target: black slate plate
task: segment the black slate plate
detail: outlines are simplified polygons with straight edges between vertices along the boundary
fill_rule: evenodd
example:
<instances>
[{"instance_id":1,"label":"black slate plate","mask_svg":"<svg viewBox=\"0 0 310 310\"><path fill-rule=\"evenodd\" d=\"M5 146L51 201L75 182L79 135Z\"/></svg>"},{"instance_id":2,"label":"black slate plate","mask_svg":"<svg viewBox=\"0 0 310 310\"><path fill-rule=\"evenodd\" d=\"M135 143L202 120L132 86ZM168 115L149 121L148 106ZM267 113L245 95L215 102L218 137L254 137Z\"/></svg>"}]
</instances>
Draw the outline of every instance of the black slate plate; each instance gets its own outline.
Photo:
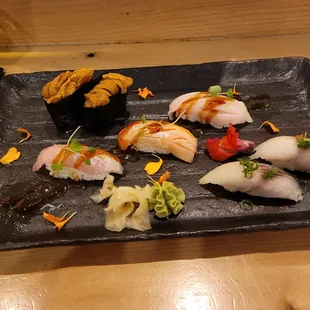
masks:
<instances>
[{"instance_id":1,"label":"black slate plate","mask_svg":"<svg viewBox=\"0 0 310 310\"><path fill-rule=\"evenodd\" d=\"M218 188L206 188L199 186L198 181L201 176L218 165L204 154L205 142L207 137L223 136L226 130L217 130L211 127L180 121L179 124L190 129L199 139L198 153L193 164L186 164L170 156L162 156L165 164L164 168L172 173L172 181L185 190L187 197L184 209L177 218L166 220L152 219L152 230L143 233L131 230L125 230L120 233L108 232L103 225L103 206L92 203L89 197L101 186L101 182L81 182L52 202L65 204L59 215L71 209L78 212L62 231L56 233L51 224L42 219L42 211L38 211L31 215L20 216L0 209L0 249L10 249L104 241L116 241L139 240L181 236L198 236L216 233L296 228L310 225L310 196L309 192L310 182L305 174L297 174L307 191L302 202L295 204L286 201L254 198L241 194L232 194ZM309 111L310 63L308 59L299 57L231 62L223 62L195 65L171 66L114 70L135 78L133 89L148 86L157 96L146 100L140 100L135 92L128 95L128 110L132 116L126 123L139 119L144 112L148 119L166 119L169 104L174 97L187 92L205 90L209 85L219 84L226 89L236 82L254 120L252 124L237 126L243 139L252 140L258 144L270 138L271 134L265 130L257 131L258 126L266 119L275 123L280 129L282 135L295 135L309 131ZM66 142L68 135L58 134L40 97L42 86L55 77L60 72L39 72L41 73L7 75L0 80L0 157L10 146L17 146L22 153L22 157L11 165L0 167L0 188L1 196L5 195L14 186L22 187L26 184L48 177L38 174L32 173L31 168L41 149L54 143ZM148 182L143 170L144 165L153 158L148 154L139 154L132 160L125 160L126 174L118 180L117 185L144 185ZM123 126L117 123L113 128L97 136L82 130L76 137L87 144L108 149L115 147L117 134ZM20 136L16 132L17 127L25 127L33 134L33 138L26 143L18 144ZM251 199L256 206L250 211L243 211L237 203L244 199ZM103 72L96 71L96 76Z\"/></svg>"}]
</instances>

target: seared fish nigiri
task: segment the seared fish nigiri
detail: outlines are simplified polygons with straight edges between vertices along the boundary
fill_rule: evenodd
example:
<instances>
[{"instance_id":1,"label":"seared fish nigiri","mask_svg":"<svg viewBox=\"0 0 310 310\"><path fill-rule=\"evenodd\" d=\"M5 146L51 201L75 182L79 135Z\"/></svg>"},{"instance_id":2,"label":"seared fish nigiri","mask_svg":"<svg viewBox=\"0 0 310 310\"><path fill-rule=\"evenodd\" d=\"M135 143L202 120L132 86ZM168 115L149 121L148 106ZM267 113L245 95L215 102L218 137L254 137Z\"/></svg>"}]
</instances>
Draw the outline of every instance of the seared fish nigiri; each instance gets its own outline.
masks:
<instances>
[{"instance_id":1,"label":"seared fish nigiri","mask_svg":"<svg viewBox=\"0 0 310 310\"><path fill-rule=\"evenodd\" d=\"M201 184L212 184L219 185L231 192L235 192L237 191L246 193L250 195L271 198L289 199L297 202L303 200L304 191L298 180L294 177L286 172L273 166L250 161L241 161L239 162L232 162L221 165L211 171L201 178L199 182Z\"/></svg>"},{"instance_id":2,"label":"seared fish nigiri","mask_svg":"<svg viewBox=\"0 0 310 310\"><path fill-rule=\"evenodd\" d=\"M291 170L299 170L301 171L310 172L310 139L303 137L299 136L295 137L291 136L277 136L279 137L272 138L266 141L259 145L254 149L255 153L250 157L253 159L260 158L270 162L274 165L280 168L285 168ZM306 143L302 144L303 140ZM309 140L307 145L307 139Z\"/></svg>"},{"instance_id":3,"label":"seared fish nigiri","mask_svg":"<svg viewBox=\"0 0 310 310\"><path fill-rule=\"evenodd\" d=\"M137 149L143 152L153 153L153 152L165 154L171 153L176 157L186 162L190 163L193 161L197 148L197 139L186 129L180 126L163 121L152 121L148 120L146 121L136 121L125 128L118 134L118 144L121 150L126 150L129 146L133 146Z\"/></svg>"},{"instance_id":4,"label":"seared fish nigiri","mask_svg":"<svg viewBox=\"0 0 310 310\"><path fill-rule=\"evenodd\" d=\"M181 115L181 118L193 122L197 121L204 124L206 123L211 125L216 128L229 127L230 122L232 125L241 124L247 122L252 123L252 119L244 103L235 99L219 95L215 97L211 97L208 92L192 92L180 96L173 100L169 107L168 115L170 120L177 116Z\"/></svg>"},{"instance_id":5,"label":"seared fish nigiri","mask_svg":"<svg viewBox=\"0 0 310 310\"><path fill-rule=\"evenodd\" d=\"M45 164L46 169L50 171L50 175L56 178L60 178L65 179L70 178L74 180L102 180L111 173L122 174L123 172L123 168L118 157L115 156L101 149L90 148L85 146L81 146L81 150L79 152L73 151L65 145L53 145L42 150L39 155L32 169L34 171L38 171Z\"/></svg>"}]
</instances>

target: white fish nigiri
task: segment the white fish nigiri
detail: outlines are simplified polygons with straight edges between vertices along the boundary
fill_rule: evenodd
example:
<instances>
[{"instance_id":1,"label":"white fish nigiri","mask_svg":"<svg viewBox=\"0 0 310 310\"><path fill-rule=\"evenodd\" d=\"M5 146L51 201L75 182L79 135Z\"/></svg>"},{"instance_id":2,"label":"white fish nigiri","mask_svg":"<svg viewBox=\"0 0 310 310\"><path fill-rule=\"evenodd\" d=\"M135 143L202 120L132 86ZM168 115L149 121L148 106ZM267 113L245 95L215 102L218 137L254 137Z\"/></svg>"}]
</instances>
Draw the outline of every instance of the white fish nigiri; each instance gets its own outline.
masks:
<instances>
[{"instance_id":1,"label":"white fish nigiri","mask_svg":"<svg viewBox=\"0 0 310 310\"><path fill-rule=\"evenodd\" d=\"M310 172L310 148L304 148L298 147L299 144L297 138L292 136L277 136L279 137L272 138L266 141L259 145L255 148L255 152L250 158L255 159L260 158L270 162L275 166L281 168L285 168L291 170L298 170L308 172Z\"/></svg>"},{"instance_id":2,"label":"white fish nigiri","mask_svg":"<svg viewBox=\"0 0 310 310\"><path fill-rule=\"evenodd\" d=\"M151 121L137 121L124 128L118 135L118 144L121 150L126 150L129 146L133 146L137 149L143 152L152 153L172 154L176 157L186 162L190 163L193 161L197 148L197 139L186 129L180 126L164 121Z\"/></svg>"},{"instance_id":3,"label":"white fish nigiri","mask_svg":"<svg viewBox=\"0 0 310 310\"><path fill-rule=\"evenodd\" d=\"M235 125L238 124L242 124L246 122L252 123L253 121L244 103L243 102L220 95L215 97L211 97L208 92L192 92L180 96L173 100L169 107L168 115L170 120L177 116L181 115L181 118L193 122L197 121L204 124L207 123L217 128L229 127L229 124Z\"/></svg>"},{"instance_id":4,"label":"white fish nigiri","mask_svg":"<svg viewBox=\"0 0 310 310\"><path fill-rule=\"evenodd\" d=\"M266 164L254 163L252 172L246 177L244 173L244 166L239 162L230 162L217 167L208 173L200 179L199 184L212 184L219 185L231 192L243 192L253 196L257 196L269 198L274 198L289 199L297 202L303 200L304 191L298 180L293 176L282 170Z\"/></svg>"},{"instance_id":5,"label":"white fish nigiri","mask_svg":"<svg viewBox=\"0 0 310 310\"><path fill-rule=\"evenodd\" d=\"M42 150L39 155L32 169L34 172L39 170L45 164L46 169L50 171L50 175L56 178L61 178L63 179L70 178L74 180L104 180L110 173L123 174L123 168L118 157L115 156L101 149L92 149L90 152L88 147L82 145L82 152L76 153L64 149L65 145L53 145Z\"/></svg>"}]
</instances>

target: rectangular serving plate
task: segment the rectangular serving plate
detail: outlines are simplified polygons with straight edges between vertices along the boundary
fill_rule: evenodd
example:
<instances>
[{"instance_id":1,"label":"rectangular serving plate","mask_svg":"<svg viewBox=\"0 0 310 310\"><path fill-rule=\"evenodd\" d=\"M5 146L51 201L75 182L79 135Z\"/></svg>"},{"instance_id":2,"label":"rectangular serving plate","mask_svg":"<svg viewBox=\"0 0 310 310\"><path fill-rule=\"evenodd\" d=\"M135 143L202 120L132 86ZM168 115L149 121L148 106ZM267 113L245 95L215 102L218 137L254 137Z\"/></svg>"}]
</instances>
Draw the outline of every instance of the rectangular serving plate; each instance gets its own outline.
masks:
<instances>
[{"instance_id":1,"label":"rectangular serving plate","mask_svg":"<svg viewBox=\"0 0 310 310\"><path fill-rule=\"evenodd\" d=\"M303 202L295 204L275 199L265 199L239 194L233 194L217 188L216 190L200 186L198 181L204 174L218 165L204 153L206 138L222 137L227 130L218 130L208 125L179 121L179 125L189 128L199 139L197 154L192 164L184 163L170 155L163 155L164 165L157 177L165 170L169 170L172 176L171 181L184 189L187 198L183 210L175 219L159 220L151 215L152 230L141 232L127 229L119 233L107 231L104 227L104 205L95 205L89 197L101 186L103 182L76 182L72 188L52 201L53 205L64 204L58 214L63 214L68 210L77 211L77 215L61 231L56 232L51 224L42 218L42 209L30 215L18 216L4 209L0 210L0 250L54 245L76 244L93 242L143 240L171 237L200 236L220 233L286 229L309 226L310 222L310 196L308 191L310 183L306 174L296 173L306 191ZM237 126L242 139L251 140L258 144L273 136L265 129L258 131L259 124L268 119L279 127L281 135L294 135L306 132L309 128L309 110L310 60L300 57L281 58L228 62L221 62L191 65L138 68L96 71L96 76L105 72L117 72L130 76L135 80L132 89L148 86L156 95L145 100L140 99L135 92L129 92L127 109L131 115L124 125L141 118L143 112L150 119L167 119L168 106L175 97L188 92L206 90L211 85L219 84L225 89L232 86L235 82L254 120L251 124ZM47 177L31 171L31 167L42 149L55 143L65 143L69 134L58 134L41 98L41 92L43 85L57 76L60 72L38 72L38 73L5 75L0 82L0 156L11 146L17 146L23 156L11 165L0 167L0 192L3 197L10 189L43 179ZM149 154L139 153L137 159L126 163L124 176L118 180L117 185L147 185L147 178L143 170L146 163L155 159ZM109 150L116 146L118 132L125 126L118 124L104 133L95 135L86 131L80 131L77 136L80 142ZM18 143L20 137L15 130L20 127L27 128L33 135L32 139L22 144ZM250 199L254 204L254 208L249 211L242 210L238 204L244 199Z\"/></svg>"}]
</instances>

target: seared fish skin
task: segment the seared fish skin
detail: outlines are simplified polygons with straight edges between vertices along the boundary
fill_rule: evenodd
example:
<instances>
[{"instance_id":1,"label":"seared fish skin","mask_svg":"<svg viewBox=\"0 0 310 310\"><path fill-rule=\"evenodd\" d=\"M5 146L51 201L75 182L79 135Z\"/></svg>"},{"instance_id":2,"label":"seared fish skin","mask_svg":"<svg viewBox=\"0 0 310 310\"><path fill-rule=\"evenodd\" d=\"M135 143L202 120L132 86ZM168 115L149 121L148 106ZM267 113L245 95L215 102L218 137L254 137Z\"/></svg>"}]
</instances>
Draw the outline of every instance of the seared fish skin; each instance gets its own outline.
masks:
<instances>
[{"instance_id":1,"label":"seared fish skin","mask_svg":"<svg viewBox=\"0 0 310 310\"><path fill-rule=\"evenodd\" d=\"M133 146L138 150L143 152L152 153L172 154L176 157L184 161L189 163L193 162L195 154L197 150L197 139L186 129L180 126L163 121L137 121L124 128L118 135L118 144L121 150L126 150L129 146Z\"/></svg>"},{"instance_id":2,"label":"seared fish skin","mask_svg":"<svg viewBox=\"0 0 310 310\"><path fill-rule=\"evenodd\" d=\"M289 199L297 202L303 200L304 190L296 178L288 173L280 169L272 177L265 179L263 174L273 169L277 169L273 166L259 163L258 169L254 172L252 177L250 178L245 177L243 170L243 166L238 162L230 162L217 167L208 173L199 180L199 184L212 184L219 185L231 192L243 192L253 196L257 196L269 198L274 198Z\"/></svg>"},{"instance_id":3,"label":"seared fish skin","mask_svg":"<svg viewBox=\"0 0 310 310\"><path fill-rule=\"evenodd\" d=\"M252 123L253 121L244 103L235 99L231 99L225 96L220 96L212 97L206 92L192 92L180 96L172 101L169 107L168 115L170 120L177 116L181 115L181 118L193 122L197 121L204 124L209 124L216 128L229 127L229 124L235 125L238 124L242 124L246 122Z\"/></svg>"}]
</instances>

